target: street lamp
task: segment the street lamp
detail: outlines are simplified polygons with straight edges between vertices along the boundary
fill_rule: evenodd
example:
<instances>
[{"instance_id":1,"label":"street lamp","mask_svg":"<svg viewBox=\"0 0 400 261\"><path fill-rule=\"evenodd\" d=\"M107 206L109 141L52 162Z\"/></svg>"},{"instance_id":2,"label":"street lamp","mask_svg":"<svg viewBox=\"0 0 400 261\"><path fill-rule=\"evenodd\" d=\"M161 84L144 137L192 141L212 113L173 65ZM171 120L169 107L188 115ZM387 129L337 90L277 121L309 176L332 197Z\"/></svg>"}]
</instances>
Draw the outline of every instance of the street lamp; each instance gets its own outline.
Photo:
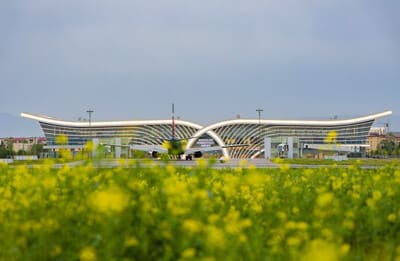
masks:
<instances>
[{"instance_id":1,"label":"street lamp","mask_svg":"<svg viewBox=\"0 0 400 261\"><path fill-rule=\"evenodd\" d=\"M259 135L261 136L262 129L261 124L261 112L263 112L263 109L259 108L255 110L258 112L259 124ZM261 152L261 145L260 147L260 154Z\"/></svg>"},{"instance_id":2,"label":"street lamp","mask_svg":"<svg viewBox=\"0 0 400 261\"><path fill-rule=\"evenodd\" d=\"M258 112L259 121L259 125L261 122L261 112L263 112L263 109L258 108L258 109L255 110Z\"/></svg>"},{"instance_id":3,"label":"street lamp","mask_svg":"<svg viewBox=\"0 0 400 261\"><path fill-rule=\"evenodd\" d=\"M86 111L89 115L89 128L91 125L91 116L94 111L92 110L88 110Z\"/></svg>"},{"instance_id":4,"label":"street lamp","mask_svg":"<svg viewBox=\"0 0 400 261\"><path fill-rule=\"evenodd\" d=\"M88 109L90 110L85 111L89 114L89 131L90 139L92 135L91 130L91 116L94 111L95 110Z\"/></svg>"}]
</instances>

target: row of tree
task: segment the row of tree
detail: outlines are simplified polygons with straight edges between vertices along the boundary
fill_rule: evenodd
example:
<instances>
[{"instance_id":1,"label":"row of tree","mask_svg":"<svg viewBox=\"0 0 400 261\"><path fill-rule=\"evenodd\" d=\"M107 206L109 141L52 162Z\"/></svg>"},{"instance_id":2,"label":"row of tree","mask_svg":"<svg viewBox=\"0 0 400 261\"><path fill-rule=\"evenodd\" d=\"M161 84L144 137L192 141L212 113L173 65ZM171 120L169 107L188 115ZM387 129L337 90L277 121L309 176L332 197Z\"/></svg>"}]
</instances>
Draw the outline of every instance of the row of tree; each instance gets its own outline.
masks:
<instances>
[{"instance_id":1,"label":"row of tree","mask_svg":"<svg viewBox=\"0 0 400 261\"><path fill-rule=\"evenodd\" d=\"M13 143L12 139L7 139L9 140L6 140L0 144L0 158L11 158L15 155L36 155L40 158L40 155L43 151L43 144L33 144L29 150L21 150L17 151L17 152L13 150Z\"/></svg>"},{"instance_id":2,"label":"row of tree","mask_svg":"<svg viewBox=\"0 0 400 261\"><path fill-rule=\"evenodd\" d=\"M379 144L377 148L377 150L371 152L371 155L374 156L384 156L384 157L388 156L392 157L396 157L400 156L400 143L396 143L395 141L391 140L382 140Z\"/></svg>"}]
</instances>

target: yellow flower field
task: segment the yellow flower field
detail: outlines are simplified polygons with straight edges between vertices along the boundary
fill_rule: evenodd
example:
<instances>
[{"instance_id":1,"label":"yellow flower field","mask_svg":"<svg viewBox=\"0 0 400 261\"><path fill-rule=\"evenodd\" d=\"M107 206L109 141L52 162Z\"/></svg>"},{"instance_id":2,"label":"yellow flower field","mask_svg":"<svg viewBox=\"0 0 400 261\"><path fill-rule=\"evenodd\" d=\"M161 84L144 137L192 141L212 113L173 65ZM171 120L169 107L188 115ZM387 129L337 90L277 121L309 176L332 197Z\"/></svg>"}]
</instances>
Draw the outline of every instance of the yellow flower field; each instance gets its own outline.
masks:
<instances>
[{"instance_id":1,"label":"yellow flower field","mask_svg":"<svg viewBox=\"0 0 400 261\"><path fill-rule=\"evenodd\" d=\"M203 163L194 168L177 168L171 165L164 167L151 166L107 169L96 168L89 163L82 166L53 169L49 164L32 168L0 166L0 260L223 260L400 260L400 169L395 166L367 170L356 166L345 168L292 169L285 167L278 169L255 169L251 167L232 169L214 169Z\"/></svg>"}]
</instances>

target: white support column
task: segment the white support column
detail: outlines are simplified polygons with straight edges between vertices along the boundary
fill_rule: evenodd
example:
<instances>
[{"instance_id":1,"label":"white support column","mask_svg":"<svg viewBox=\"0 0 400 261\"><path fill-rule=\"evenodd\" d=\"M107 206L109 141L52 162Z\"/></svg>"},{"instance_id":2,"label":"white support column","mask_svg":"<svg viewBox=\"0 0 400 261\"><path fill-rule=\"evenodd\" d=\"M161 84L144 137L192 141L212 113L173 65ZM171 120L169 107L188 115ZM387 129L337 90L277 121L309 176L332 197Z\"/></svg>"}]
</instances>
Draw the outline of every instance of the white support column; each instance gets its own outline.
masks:
<instances>
[{"instance_id":1,"label":"white support column","mask_svg":"<svg viewBox=\"0 0 400 261\"><path fill-rule=\"evenodd\" d=\"M288 137L287 141L288 145L288 158L291 159L293 158L293 137Z\"/></svg>"},{"instance_id":2,"label":"white support column","mask_svg":"<svg viewBox=\"0 0 400 261\"><path fill-rule=\"evenodd\" d=\"M119 159L121 156L121 138L115 138L115 158Z\"/></svg>"},{"instance_id":3,"label":"white support column","mask_svg":"<svg viewBox=\"0 0 400 261\"><path fill-rule=\"evenodd\" d=\"M264 150L265 158L267 159L271 159L271 138L269 137L265 137L264 142L264 148L265 152Z\"/></svg>"},{"instance_id":4,"label":"white support column","mask_svg":"<svg viewBox=\"0 0 400 261\"><path fill-rule=\"evenodd\" d=\"M93 146L92 157L96 157L97 155L97 150L99 143L99 139L97 138L93 138L92 140Z\"/></svg>"}]
</instances>

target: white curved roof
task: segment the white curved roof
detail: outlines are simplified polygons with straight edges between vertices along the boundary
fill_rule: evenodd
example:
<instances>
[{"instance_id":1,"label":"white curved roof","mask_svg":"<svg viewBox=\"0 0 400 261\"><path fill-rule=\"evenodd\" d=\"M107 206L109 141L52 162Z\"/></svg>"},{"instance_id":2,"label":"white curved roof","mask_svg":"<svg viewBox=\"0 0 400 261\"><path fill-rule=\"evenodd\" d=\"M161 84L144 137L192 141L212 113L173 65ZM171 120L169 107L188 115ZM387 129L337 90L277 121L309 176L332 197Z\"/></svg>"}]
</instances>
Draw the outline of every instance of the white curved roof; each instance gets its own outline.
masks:
<instances>
[{"instance_id":1,"label":"white curved roof","mask_svg":"<svg viewBox=\"0 0 400 261\"><path fill-rule=\"evenodd\" d=\"M282 125L286 126L287 125L299 126L303 125L312 126L325 126L344 125L364 122L388 116L392 114L392 111L388 110L383 112L356 118L340 120L269 120L247 119L240 119L228 120L215 123L206 127L212 129L232 124L253 124L274 125Z\"/></svg>"},{"instance_id":2,"label":"white curved roof","mask_svg":"<svg viewBox=\"0 0 400 261\"><path fill-rule=\"evenodd\" d=\"M105 127L128 126L135 126L152 125L171 124L171 120L170 119L166 120L143 120L121 121L92 121L90 124L91 127ZM24 112L20 114L22 117L46 123L51 124L70 127L89 127L89 123L87 122L66 121L58 119L53 118L45 115L38 115ZM203 126L191 122L179 120L175 120L175 123L178 124L194 128L199 130L203 129ZM212 131L206 131L206 133L212 137L220 146L224 145L224 144L220 137ZM224 155L228 155L227 149L222 149Z\"/></svg>"},{"instance_id":3,"label":"white curved roof","mask_svg":"<svg viewBox=\"0 0 400 261\"><path fill-rule=\"evenodd\" d=\"M191 148L197 139L202 135L206 133L212 137L222 149L224 156L229 157L227 149L223 147L225 145L224 142L213 130L217 128L229 125L242 124L259 124L273 126L336 126L361 123L374 120L391 115L392 111L388 110L383 112L361 117L351 119L339 120L270 120L248 119L237 119L218 122L204 127L198 124L186 121L178 120L174 121L177 124L195 128L197 131L189 141L187 145L187 149ZM107 127L130 126L138 126L171 124L171 119L166 120L142 120L120 121L92 121L90 124L91 127ZM51 124L70 127L89 127L89 122L68 121L57 119L43 115L39 115L28 113L21 113L22 117L27 118L41 122Z\"/></svg>"},{"instance_id":4,"label":"white curved roof","mask_svg":"<svg viewBox=\"0 0 400 261\"><path fill-rule=\"evenodd\" d=\"M388 110L383 112L361 117L351 119L339 120L269 120L247 119L237 119L217 122L206 127L212 129L222 126L233 124L252 124L275 125L315 125L319 126L342 125L358 123L373 120L391 115L392 111ZM171 124L171 119L166 120L141 120L119 121L92 121L90 126L95 127L120 126L154 125L152 124ZM44 115L33 114L25 112L21 112L22 117L47 123L73 127L88 127L88 122L68 121L58 119ZM175 120L175 123L193 127L199 129L204 127L201 125L186 121L179 120Z\"/></svg>"},{"instance_id":5,"label":"white curved roof","mask_svg":"<svg viewBox=\"0 0 400 261\"><path fill-rule=\"evenodd\" d=\"M90 124L91 127L105 127L128 126L152 125L167 124L171 124L171 120L170 119L166 120L141 120L119 121L92 121ZM64 126L73 127L88 127L90 122L67 121L58 119L43 115L40 115L23 112L20 117L22 117L46 123ZM175 120L175 123L198 129L204 128L201 125L186 121L179 120Z\"/></svg>"},{"instance_id":6,"label":"white curved roof","mask_svg":"<svg viewBox=\"0 0 400 261\"><path fill-rule=\"evenodd\" d=\"M274 125L281 126L334 126L352 124L360 123L369 121L391 115L392 111L388 110L383 112L361 117L351 119L339 120L269 120L247 119L237 119L218 122L210 125L200 130L194 134L194 139L192 139L188 142L187 147L189 148L193 145L197 138L207 132L217 128L229 125L240 124L258 124L274 126Z\"/></svg>"}]
</instances>

